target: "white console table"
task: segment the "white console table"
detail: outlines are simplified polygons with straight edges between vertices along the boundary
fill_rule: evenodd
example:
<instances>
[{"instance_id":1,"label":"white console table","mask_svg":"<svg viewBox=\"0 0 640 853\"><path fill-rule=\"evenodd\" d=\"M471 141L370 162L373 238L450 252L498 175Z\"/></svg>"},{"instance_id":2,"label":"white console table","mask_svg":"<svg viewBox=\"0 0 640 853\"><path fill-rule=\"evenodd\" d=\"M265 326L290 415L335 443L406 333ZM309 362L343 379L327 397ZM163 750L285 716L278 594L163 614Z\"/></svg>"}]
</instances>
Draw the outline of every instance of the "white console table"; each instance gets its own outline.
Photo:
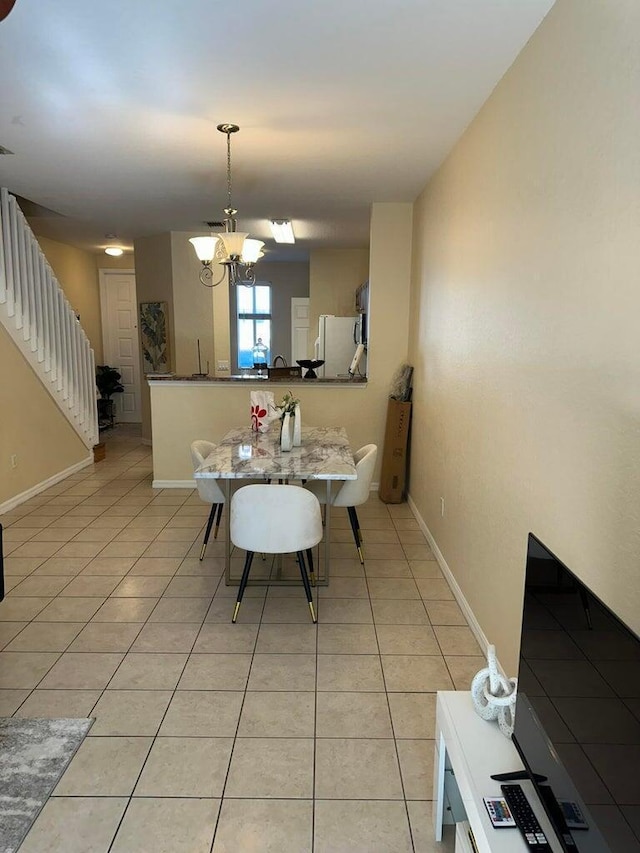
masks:
<instances>
[{"instance_id":1,"label":"white console table","mask_svg":"<svg viewBox=\"0 0 640 853\"><path fill-rule=\"evenodd\" d=\"M490 778L491 774L511 772L523 769L523 764L513 743L501 733L496 723L484 721L474 712L470 692L438 692L437 701L434 771L434 824L436 840L441 841L443 824L468 822L473 834L478 853L530 853L517 827L496 829L492 826L483 801L484 796L501 796L500 783ZM563 852L531 782L522 780L521 785L555 853ZM471 846L465 846L464 832L457 831L456 851L472 850Z\"/></svg>"}]
</instances>

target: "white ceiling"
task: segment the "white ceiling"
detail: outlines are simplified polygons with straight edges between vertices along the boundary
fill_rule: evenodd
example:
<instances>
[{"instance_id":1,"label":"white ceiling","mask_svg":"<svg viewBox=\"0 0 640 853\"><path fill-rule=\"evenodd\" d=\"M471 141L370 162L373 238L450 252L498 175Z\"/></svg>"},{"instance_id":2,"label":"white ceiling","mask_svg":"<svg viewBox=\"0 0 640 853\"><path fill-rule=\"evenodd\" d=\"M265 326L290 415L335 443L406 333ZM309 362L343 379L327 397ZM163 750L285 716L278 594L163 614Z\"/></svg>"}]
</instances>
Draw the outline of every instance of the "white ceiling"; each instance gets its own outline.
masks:
<instances>
[{"instance_id":1,"label":"white ceiling","mask_svg":"<svg viewBox=\"0 0 640 853\"><path fill-rule=\"evenodd\" d=\"M293 218L298 248L367 246L370 203L414 200L551 7L553 0L174 0L55 0L20 0L0 26L0 145L16 153L0 157L0 185L59 214L38 217L31 222L37 233L95 251L113 241L131 249L134 238L169 230L198 231L206 220L221 219L226 201L226 137L215 130L220 122L236 122L242 129L232 138L233 194L240 228L261 239L270 239L267 218Z\"/></svg>"}]
</instances>

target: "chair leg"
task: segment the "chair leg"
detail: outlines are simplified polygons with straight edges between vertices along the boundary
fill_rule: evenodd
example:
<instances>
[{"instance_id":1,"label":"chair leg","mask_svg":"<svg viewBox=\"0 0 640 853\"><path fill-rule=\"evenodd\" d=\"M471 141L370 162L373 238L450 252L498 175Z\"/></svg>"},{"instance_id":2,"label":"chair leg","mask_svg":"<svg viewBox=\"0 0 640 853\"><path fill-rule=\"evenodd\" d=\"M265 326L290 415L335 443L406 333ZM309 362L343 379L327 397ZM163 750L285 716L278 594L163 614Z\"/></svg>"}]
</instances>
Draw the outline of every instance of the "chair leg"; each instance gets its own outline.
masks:
<instances>
[{"instance_id":1,"label":"chair leg","mask_svg":"<svg viewBox=\"0 0 640 853\"><path fill-rule=\"evenodd\" d=\"M309 575L312 587L316 587L316 581L314 569L313 554L312 549L307 549L306 553L308 562L309 570Z\"/></svg>"},{"instance_id":2,"label":"chair leg","mask_svg":"<svg viewBox=\"0 0 640 853\"><path fill-rule=\"evenodd\" d=\"M232 619L232 623L236 622L237 617L248 580L251 566L253 560L254 552L247 552L243 572L240 583L234 613Z\"/></svg>"},{"instance_id":3,"label":"chair leg","mask_svg":"<svg viewBox=\"0 0 640 853\"><path fill-rule=\"evenodd\" d=\"M364 542L364 539L362 531L360 527L359 521L355 507L353 507L353 515L355 520L358 533L359 540L361 546Z\"/></svg>"},{"instance_id":4,"label":"chair leg","mask_svg":"<svg viewBox=\"0 0 640 853\"><path fill-rule=\"evenodd\" d=\"M301 550L298 554L298 561L300 568L302 579L306 594L309 607L311 614L312 620L315 624L317 620L314 609L311 589L304 559L304 555Z\"/></svg>"},{"instance_id":5,"label":"chair leg","mask_svg":"<svg viewBox=\"0 0 640 853\"><path fill-rule=\"evenodd\" d=\"M213 524L216 511L218 504L212 504L211 510L209 515L206 529L203 544L201 550L199 559L202 561L204 557L210 534L211 530Z\"/></svg>"},{"instance_id":6,"label":"chair leg","mask_svg":"<svg viewBox=\"0 0 640 853\"><path fill-rule=\"evenodd\" d=\"M214 539L217 539L222 514L224 506L224 503L220 503L218 506L215 528L214 533Z\"/></svg>"},{"instance_id":7,"label":"chair leg","mask_svg":"<svg viewBox=\"0 0 640 853\"><path fill-rule=\"evenodd\" d=\"M359 556L361 564L364 564L364 559L361 544L359 525L356 512L355 507L347 507L347 509L354 539Z\"/></svg>"}]
</instances>

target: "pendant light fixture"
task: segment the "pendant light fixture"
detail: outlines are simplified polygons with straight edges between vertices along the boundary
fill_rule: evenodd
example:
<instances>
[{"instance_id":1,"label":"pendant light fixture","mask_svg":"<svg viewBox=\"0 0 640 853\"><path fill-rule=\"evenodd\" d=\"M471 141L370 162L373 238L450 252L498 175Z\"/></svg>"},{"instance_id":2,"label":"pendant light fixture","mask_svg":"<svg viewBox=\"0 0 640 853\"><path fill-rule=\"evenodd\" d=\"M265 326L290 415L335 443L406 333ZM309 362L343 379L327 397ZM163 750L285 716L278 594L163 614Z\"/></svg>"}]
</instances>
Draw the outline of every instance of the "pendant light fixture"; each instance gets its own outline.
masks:
<instances>
[{"instance_id":1,"label":"pendant light fixture","mask_svg":"<svg viewBox=\"0 0 640 853\"><path fill-rule=\"evenodd\" d=\"M200 275L200 282L208 287L214 287L221 283L228 271L230 284L251 286L255 284L255 263L263 254L262 249L264 242L248 238L248 233L237 231L236 210L232 204L231 143L231 135L239 131L239 125L225 123L217 126L218 130L227 136L227 206L224 210L226 216L223 222L214 224L224 225L226 231L208 236L189 238L203 266ZM222 267L220 277L216 279L213 267L214 262Z\"/></svg>"}]
</instances>

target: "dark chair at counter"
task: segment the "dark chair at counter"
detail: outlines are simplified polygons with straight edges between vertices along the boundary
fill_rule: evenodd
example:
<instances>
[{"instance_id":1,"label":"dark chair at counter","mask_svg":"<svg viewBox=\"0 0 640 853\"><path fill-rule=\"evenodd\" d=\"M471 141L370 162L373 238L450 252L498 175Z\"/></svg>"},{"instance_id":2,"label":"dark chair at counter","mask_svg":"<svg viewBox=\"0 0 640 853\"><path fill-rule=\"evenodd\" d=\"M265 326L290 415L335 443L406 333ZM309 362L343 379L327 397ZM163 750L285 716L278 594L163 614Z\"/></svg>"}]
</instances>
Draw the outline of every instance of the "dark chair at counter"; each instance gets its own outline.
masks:
<instances>
[{"instance_id":1,"label":"dark chair at counter","mask_svg":"<svg viewBox=\"0 0 640 853\"><path fill-rule=\"evenodd\" d=\"M361 564L365 564L362 549L363 540L355 507L365 503L368 497L377 457L377 446L373 444L367 444L354 453L354 460L356 464L357 480L345 481L334 495L331 503L332 507L346 507ZM315 494L321 504L326 503L326 485L317 481L306 482L305 488Z\"/></svg>"},{"instance_id":2,"label":"dark chair at counter","mask_svg":"<svg viewBox=\"0 0 640 853\"><path fill-rule=\"evenodd\" d=\"M215 479L195 479L199 496L201 500L212 505L199 558L201 562L204 557L214 519L217 512L216 524L213 539L217 538L221 518L225 500L225 496ZM203 464L206 458L217 447L214 443L203 440L197 440L191 443L191 454L194 471Z\"/></svg>"}]
</instances>

